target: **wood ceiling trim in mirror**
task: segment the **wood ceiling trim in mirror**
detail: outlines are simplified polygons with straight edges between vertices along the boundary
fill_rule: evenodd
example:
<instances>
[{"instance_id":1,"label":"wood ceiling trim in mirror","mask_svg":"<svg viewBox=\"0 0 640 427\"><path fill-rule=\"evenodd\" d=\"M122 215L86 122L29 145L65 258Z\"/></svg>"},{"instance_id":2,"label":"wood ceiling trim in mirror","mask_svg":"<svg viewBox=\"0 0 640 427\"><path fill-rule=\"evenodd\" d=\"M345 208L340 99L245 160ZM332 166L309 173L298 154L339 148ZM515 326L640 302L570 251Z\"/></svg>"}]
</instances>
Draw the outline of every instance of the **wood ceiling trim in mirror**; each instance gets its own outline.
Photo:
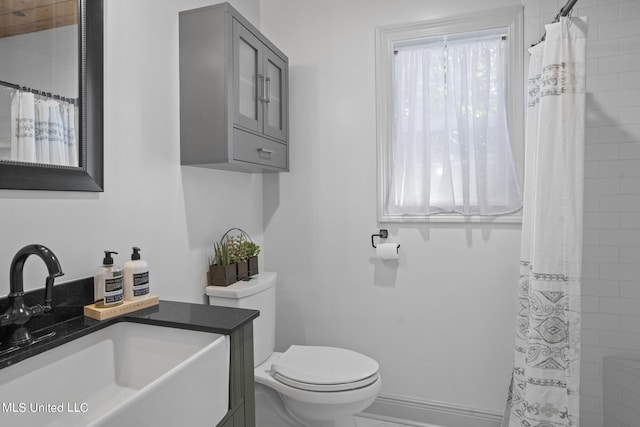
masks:
<instances>
[{"instance_id":1,"label":"wood ceiling trim in mirror","mask_svg":"<svg viewBox=\"0 0 640 427\"><path fill-rule=\"evenodd\" d=\"M0 38L18 35L61 27L70 25L74 25L78 23L78 0L0 0Z\"/></svg>"}]
</instances>

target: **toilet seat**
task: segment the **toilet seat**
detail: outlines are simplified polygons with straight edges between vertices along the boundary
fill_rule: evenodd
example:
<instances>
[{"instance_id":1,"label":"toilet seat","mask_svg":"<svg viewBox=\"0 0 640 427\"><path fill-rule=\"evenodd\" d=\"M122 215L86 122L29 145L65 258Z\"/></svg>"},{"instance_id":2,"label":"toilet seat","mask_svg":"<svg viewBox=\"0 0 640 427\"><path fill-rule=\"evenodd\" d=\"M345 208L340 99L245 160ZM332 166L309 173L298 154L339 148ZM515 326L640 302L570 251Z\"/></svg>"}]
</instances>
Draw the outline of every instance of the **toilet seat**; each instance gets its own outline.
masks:
<instances>
[{"instance_id":1,"label":"toilet seat","mask_svg":"<svg viewBox=\"0 0 640 427\"><path fill-rule=\"evenodd\" d=\"M378 372L379 366L375 360L353 351L341 348L310 346L301 346L293 345L272 365L270 373L273 378L283 384L303 390L321 392L334 392L352 390L369 386L377 380L379 376Z\"/></svg>"}]
</instances>

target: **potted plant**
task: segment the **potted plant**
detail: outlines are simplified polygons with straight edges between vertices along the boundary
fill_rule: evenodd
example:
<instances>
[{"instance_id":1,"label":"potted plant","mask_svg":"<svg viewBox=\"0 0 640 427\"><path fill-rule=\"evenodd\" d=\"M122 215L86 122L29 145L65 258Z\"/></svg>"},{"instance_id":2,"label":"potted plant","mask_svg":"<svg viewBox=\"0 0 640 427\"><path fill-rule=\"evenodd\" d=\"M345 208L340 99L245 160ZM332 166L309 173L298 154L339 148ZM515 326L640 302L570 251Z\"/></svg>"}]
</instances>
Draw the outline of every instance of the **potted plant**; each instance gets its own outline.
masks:
<instances>
[{"instance_id":1,"label":"potted plant","mask_svg":"<svg viewBox=\"0 0 640 427\"><path fill-rule=\"evenodd\" d=\"M249 276L248 271L248 263L244 248L244 244L246 241L243 235L235 236L230 236L226 235L224 242L228 245L230 259L236 266L236 270L237 280L244 280Z\"/></svg>"},{"instance_id":2,"label":"potted plant","mask_svg":"<svg viewBox=\"0 0 640 427\"><path fill-rule=\"evenodd\" d=\"M214 263L210 267L207 276L209 286L229 286L237 281L236 265L232 263L228 242L216 242L214 245Z\"/></svg>"},{"instance_id":3,"label":"potted plant","mask_svg":"<svg viewBox=\"0 0 640 427\"><path fill-rule=\"evenodd\" d=\"M243 247L243 251L247 260L248 266L248 272L249 276L254 276L252 275L258 274L258 255L260 252L260 246L251 241L246 241L242 243Z\"/></svg>"},{"instance_id":4,"label":"potted plant","mask_svg":"<svg viewBox=\"0 0 640 427\"><path fill-rule=\"evenodd\" d=\"M252 241L251 237L243 230L239 228L231 228L221 237L221 242L225 242L228 246L230 259L230 263L235 263L237 272L237 280L243 280L250 276L254 275L258 273L258 259L257 257L260 252L260 247ZM235 235L230 234L235 232Z\"/></svg>"}]
</instances>

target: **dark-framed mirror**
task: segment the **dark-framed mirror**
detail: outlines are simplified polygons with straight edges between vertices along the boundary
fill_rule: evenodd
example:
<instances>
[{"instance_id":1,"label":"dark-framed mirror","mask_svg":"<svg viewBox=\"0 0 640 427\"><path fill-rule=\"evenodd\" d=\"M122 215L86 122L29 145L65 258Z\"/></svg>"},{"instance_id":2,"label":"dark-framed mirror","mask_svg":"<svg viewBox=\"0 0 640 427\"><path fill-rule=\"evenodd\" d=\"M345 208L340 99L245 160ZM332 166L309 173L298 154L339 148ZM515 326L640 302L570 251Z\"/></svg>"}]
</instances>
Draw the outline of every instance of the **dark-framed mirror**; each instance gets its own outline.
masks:
<instances>
[{"instance_id":1,"label":"dark-framed mirror","mask_svg":"<svg viewBox=\"0 0 640 427\"><path fill-rule=\"evenodd\" d=\"M0 189L49 190L103 192L103 0L23 0L19 2L11 0L0 0L0 42L4 33L10 32L5 26L14 25L17 29L14 37L29 37L42 41L42 32L52 29L31 29L24 19L32 15L35 21L43 21L45 15L51 15L51 27L62 28L73 36L67 38L76 44L69 49L77 55L67 55L62 48L49 49L52 57L59 54L67 60L67 56L76 57L77 73L54 71L56 81L71 76L78 90L72 95L60 94L45 87L35 88L26 83L10 80L29 79L31 70L12 75L7 80L0 73L0 90L13 89L10 95L11 102L6 117L0 114L0 120L9 120L4 127L9 129L6 143L9 153L0 162ZM71 161L25 159L14 154L19 143L15 129L16 123L25 123L25 119L13 112L16 102L15 94L20 92L44 102L48 105L57 103L69 105L75 112L69 120L63 118L59 127L65 122L65 131L61 130L51 137L51 141L75 130L74 145L71 156L78 156ZM48 134L37 126L38 121L29 119L36 124L27 133L35 141L34 150L40 150L37 140L39 134ZM13 61L5 56L13 49L0 50L0 57L4 61ZM30 53L31 58L49 56L45 53ZM45 39L60 36L46 32ZM35 71L48 68L37 65L32 67ZM63 17L70 9L75 17ZM66 127L68 122L75 122L75 129L69 124L70 132ZM30 56L21 54L20 58ZM4 43L9 46L16 43Z\"/></svg>"}]
</instances>

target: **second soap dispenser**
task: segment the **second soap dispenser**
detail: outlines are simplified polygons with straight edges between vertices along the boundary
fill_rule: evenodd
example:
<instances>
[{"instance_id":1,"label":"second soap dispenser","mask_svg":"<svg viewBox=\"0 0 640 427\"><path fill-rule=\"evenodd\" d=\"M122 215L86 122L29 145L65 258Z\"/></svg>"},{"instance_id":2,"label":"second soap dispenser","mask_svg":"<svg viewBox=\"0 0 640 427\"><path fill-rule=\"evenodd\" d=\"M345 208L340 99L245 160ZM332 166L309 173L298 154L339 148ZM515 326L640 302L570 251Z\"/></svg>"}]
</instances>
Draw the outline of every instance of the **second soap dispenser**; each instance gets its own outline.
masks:
<instances>
[{"instance_id":1,"label":"second soap dispenser","mask_svg":"<svg viewBox=\"0 0 640 427\"><path fill-rule=\"evenodd\" d=\"M140 252L140 248L136 247L132 247L133 251L131 256L131 260L126 262L124 265L124 297L126 301L134 301L148 298L149 294L149 267L147 262L141 259Z\"/></svg>"}]
</instances>

